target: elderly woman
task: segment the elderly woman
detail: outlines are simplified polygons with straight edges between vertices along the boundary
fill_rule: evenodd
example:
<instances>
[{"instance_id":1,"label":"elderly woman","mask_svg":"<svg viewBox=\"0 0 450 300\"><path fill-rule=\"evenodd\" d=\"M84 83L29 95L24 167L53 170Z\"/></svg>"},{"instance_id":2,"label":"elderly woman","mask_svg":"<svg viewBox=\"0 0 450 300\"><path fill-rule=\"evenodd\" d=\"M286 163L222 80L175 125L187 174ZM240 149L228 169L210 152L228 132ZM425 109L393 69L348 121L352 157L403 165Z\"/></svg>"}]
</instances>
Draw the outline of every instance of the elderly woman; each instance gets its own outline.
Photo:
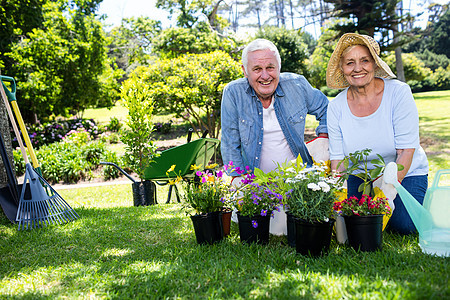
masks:
<instances>
[{"instance_id":1,"label":"elderly woman","mask_svg":"<svg viewBox=\"0 0 450 300\"><path fill-rule=\"evenodd\" d=\"M419 142L419 123L418 112L409 86L401 81L395 80L395 76L387 64L379 57L380 53L379 45L372 37L348 32L341 37L329 61L326 76L328 88L344 89L328 106L328 116L329 148L332 171L342 171L343 165L337 170L338 163L349 153L368 148L373 149L368 160L377 159L376 154L380 154L384 159L386 163L393 161L404 166L403 170L398 172L398 178L402 185L422 204L428 184L428 163L426 155ZM394 199L395 210L388 223L388 228L401 234L408 234L415 231L415 227L399 196ZM362 196L358 191L358 187L362 181L355 176L351 176L347 182L348 196Z\"/></svg>"}]
</instances>

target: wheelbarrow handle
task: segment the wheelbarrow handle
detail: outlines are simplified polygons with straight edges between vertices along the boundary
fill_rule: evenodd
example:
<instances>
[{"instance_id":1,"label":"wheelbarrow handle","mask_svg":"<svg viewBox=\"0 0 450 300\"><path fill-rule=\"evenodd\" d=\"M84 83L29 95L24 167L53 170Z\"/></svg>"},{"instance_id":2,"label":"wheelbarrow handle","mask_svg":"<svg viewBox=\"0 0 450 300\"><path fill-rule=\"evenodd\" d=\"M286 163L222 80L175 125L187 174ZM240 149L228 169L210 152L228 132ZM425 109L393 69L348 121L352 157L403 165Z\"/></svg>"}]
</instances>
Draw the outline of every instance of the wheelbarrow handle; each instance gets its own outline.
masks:
<instances>
[{"instance_id":1,"label":"wheelbarrow handle","mask_svg":"<svg viewBox=\"0 0 450 300\"><path fill-rule=\"evenodd\" d=\"M134 183L136 183L136 180L132 177L116 164L115 163L107 162L101 162L98 164L105 165L109 165L114 167L118 170Z\"/></svg>"},{"instance_id":2,"label":"wheelbarrow handle","mask_svg":"<svg viewBox=\"0 0 450 300\"><path fill-rule=\"evenodd\" d=\"M0 75L0 79L2 82L3 87L9 101L16 101L16 84L14 78L12 77ZM11 84L11 90L8 89L4 83L5 82L10 82Z\"/></svg>"}]
</instances>

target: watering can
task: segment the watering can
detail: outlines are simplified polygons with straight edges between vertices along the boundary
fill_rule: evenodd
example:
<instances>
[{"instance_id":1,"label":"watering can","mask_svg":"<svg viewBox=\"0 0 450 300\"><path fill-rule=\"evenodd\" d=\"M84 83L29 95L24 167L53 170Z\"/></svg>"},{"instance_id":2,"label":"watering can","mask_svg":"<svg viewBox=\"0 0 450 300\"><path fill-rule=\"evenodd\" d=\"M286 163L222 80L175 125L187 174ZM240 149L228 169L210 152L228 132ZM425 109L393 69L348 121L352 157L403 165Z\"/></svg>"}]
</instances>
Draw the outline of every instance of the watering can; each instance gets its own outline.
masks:
<instances>
[{"instance_id":1,"label":"watering can","mask_svg":"<svg viewBox=\"0 0 450 300\"><path fill-rule=\"evenodd\" d=\"M384 181L394 185L412 220L419 233L419 245L424 253L433 254L446 257L450 256L450 190L450 186L439 186L439 181L442 175L450 174L450 170L440 170L436 173L435 178L431 187L427 189L424 201L423 206L398 182L397 175L397 167L396 163L392 162L386 166L384 173Z\"/></svg>"}]
</instances>

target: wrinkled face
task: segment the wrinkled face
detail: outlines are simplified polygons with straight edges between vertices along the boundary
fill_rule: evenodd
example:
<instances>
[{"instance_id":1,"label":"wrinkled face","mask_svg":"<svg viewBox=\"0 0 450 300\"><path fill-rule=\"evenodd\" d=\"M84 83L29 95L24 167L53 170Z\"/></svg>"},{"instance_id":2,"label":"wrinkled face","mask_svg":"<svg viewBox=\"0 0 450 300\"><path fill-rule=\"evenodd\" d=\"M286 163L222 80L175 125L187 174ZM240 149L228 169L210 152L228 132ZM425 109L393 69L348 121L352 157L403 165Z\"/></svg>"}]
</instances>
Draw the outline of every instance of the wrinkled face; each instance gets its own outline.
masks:
<instances>
[{"instance_id":1,"label":"wrinkled face","mask_svg":"<svg viewBox=\"0 0 450 300\"><path fill-rule=\"evenodd\" d=\"M347 53L345 50L341 59L341 67L345 78L351 86L358 87L363 87L368 85L374 78L375 70L377 66L368 48L361 45L357 45L353 47Z\"/></svg>"},{"instance_id":2,"label":"wrinkled face","mask_svg":"<svg viewBox=\"0 0 450 300\"><path fill-rule=\"evenodd\" d=\"M267 100L271 98L277 87L279 80L280 70L274 52L268 49L267 49L250 52L248 56L247 73L243 67L245 77L248 78L250 85L252 86L260 100Z\"/></svg>"}]
</instances>

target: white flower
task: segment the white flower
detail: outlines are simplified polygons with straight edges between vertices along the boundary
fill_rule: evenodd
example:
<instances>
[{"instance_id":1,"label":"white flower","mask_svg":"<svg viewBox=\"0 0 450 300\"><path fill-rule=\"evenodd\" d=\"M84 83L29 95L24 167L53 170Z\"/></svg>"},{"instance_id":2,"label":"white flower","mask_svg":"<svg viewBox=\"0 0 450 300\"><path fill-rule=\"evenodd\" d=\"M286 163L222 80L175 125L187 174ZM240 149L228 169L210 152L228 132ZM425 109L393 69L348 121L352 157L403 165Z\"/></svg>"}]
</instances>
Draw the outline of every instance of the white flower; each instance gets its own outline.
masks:
<instances>
[{"instance_id":1,"label":"white flower","mask_svg":"<svg viewBox=\"0 0 450 300\"><path fill-rule=\"evenodd\" d=\"M330 221L329 220L329 218L325 217L324 220L326 222Z\"/></svg>"},{"instance_id":2,"label":"white flower","mask_svg":"<svg viewBox=\"0 0 450 300\"><path fill-rule=\"evenodd\" d=\"M307 188L313 190L313 191L317 191L321 189L320 186L314 183L309 183L307 186Z\"/></svg>"},{"instance_id":3,"label":"white flower","mask_svg":"<svg viewBox=\"0 0 450 300\"><path fill-rule=\"evenodd\" d=\"M295 173L296 172L294 168L293 167L289 167L291 168L286 169L286 173Z\"/></svg>"},{"instance_id":4,"label":"white flower","mask_svg":"<svg viewBox=\"0 0 450 300\"><path fill-rule=\"evenodd\" d=\"M306 178L305 174L301 173L299 173L299 174L295 176L296 181L297 180L301 180L306 179Z\"/></svg>"},{"instance_id":5,"label":"white flower","mask_svg":"<svg viewBox=\"0 0 450 300\"><path fill-rule=\"evenodd\" d=\"M322 181L318 183L318 186L325 192L329 192L330 190L330 186L326 183Z\"/></svg>"}]
</instances>

